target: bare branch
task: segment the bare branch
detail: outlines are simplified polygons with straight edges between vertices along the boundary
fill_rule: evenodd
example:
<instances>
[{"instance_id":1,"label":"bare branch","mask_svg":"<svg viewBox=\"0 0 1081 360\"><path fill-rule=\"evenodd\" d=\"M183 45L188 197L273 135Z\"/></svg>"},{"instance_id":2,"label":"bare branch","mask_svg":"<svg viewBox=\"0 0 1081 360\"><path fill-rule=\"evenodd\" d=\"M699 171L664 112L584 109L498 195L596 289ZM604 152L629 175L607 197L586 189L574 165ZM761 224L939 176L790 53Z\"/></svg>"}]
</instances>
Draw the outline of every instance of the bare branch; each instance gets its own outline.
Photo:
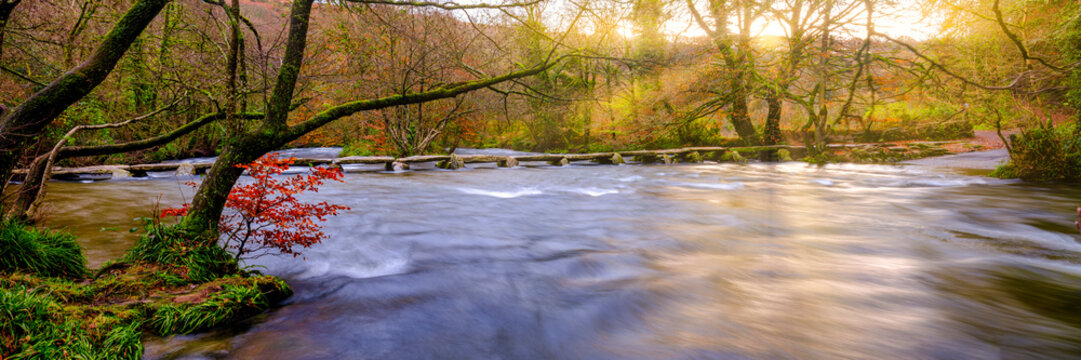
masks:
<instances>
[{"instance_id":1,"label":"bare branch","mask_svg":"<svg viewBox=\"0 0 1081 360\"><path fill-rule=\"evenodd\" d=\"M1020 52L1024 60L1034 60L1047 67L1056 71L1064 72L1068 69L1052 65L1043 59L1038 57L1031 56L1027 48L1016 34L1011 31L1004 20L1003 15L1000 9L1000 0L995 0L992 9L995 14L997 24L1010 40L1013 42Z\"/></svg>"},{"instance_id":2,"label":"bare branch","mask_svg":"<svg viewBox=\"0 0 1081 360\"><path fill-rule=\"evenodd\" d=\"M485 3L471 4L460 4L453 2L412 1L376 0L341 0L345 2L368 4L373 4L397 6L432 7L448 10L490 9L499 9L519 7L523 7L537 4L545 0L532 0L524 2L516 2L504 4L489 4Z\"/></svg>"}]
</instances>

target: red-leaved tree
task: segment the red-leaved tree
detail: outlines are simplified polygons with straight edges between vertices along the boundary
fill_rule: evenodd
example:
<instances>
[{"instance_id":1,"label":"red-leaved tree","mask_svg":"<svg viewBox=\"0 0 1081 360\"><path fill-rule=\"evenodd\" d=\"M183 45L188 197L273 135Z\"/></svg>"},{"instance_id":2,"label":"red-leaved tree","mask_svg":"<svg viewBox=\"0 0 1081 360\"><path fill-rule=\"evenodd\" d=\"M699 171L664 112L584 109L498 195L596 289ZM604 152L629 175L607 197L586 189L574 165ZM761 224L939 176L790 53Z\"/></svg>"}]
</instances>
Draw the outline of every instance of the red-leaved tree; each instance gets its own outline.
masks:
<instances>
[{"instance_id":1,"label":"red-leaved tree","mask_svg":"<svg viewBox=\"0 0 1081 360\"><path fill-rule=\"evenodd\" d=\"M234 187L229 194L219 226L219 232L224 238L224 247L235 249L237 259L251 252L265 250L269 253L300 255L296 247L306 248L321 242L326 236L317 224L330 216L351 208L326 202L310 203L300 201L296 195L310 191L315 192L327 180L342 181L342 172L339 168L313 167L308 174L299 174L293 177L277 178L296 159L290 158L282 159L273 154L267 154L250 164L237 166L246 170L248 175L254 179L253 183ZM190 204L185 204L179 208L170 208L162 211L161 217L187 215Z\"/></svg>"}]
</instances>

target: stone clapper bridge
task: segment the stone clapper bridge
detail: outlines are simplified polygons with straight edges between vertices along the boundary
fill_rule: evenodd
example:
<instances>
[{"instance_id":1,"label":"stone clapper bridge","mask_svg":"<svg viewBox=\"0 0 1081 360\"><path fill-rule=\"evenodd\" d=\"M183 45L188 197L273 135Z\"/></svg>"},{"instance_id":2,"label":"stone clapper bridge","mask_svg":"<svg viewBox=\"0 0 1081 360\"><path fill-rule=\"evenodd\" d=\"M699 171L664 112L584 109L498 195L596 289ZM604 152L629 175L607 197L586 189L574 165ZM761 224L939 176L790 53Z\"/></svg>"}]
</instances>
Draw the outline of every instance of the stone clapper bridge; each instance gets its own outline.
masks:
<instances>
[{"instance_id":1,"label":"stone clapper bridge","mask_svg":"<svg viewBox=\"0 0 1081 360\"><path fill-rule=\"evenodd\" d=\"M775 145L771 146L725 147L694 147L660 150L639 150L574 154L556 154L494 155L422 155L398 158L386 156L358 156L334 158L296 158L292 164L300 166L312 166L325 165L338 166L354 164L382 164L385 171L400 171L410 169L411 164L435 162L439 169L459 169L473 163L495 163L500 167L514 167L524 162L545 162L551 165L567 165L573 162L588 161L600 164L624 164L632 161L642 164L658 163L671 164L682 162L696 163L707 160L740 162L748 158L758 158L763 151L785 149L795 158L801 157L807 152L804 146ZM146 177L148 172L162 172L173 171L177 176L198 175L203 174L212 166L213 162L164 163L125 165L105 165L70 168L56 167L52 172L53 179L70 179L85 176L104 178ZM831 144L830 149L862 148L890 152L904 152L910 149L892 144ZM25 169L16 170L16 176L25 174ZM950 142L928 142L938 145Z\"/></svg>"}]
</instances>

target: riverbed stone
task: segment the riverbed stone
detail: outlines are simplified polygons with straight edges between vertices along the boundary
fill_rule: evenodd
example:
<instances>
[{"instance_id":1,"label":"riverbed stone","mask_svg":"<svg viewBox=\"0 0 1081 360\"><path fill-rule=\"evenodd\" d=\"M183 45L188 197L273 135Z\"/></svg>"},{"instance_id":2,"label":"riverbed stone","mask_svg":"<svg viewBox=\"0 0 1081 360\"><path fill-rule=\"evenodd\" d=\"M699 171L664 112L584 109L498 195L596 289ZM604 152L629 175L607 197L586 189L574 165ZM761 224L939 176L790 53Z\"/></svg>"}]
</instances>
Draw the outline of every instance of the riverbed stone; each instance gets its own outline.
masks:
<instances>
[{"instance_id":1,"label":"riverbed stone","mask_svg":"<svg viewBox=\"0 0 1081 360\"><path fill-rule=\"evenodd\" d=\"M732 150L728 150L722 157L722 161L733 162L744 162L748 160L744 157L738 151Z\"/></svg>"},{"instance_id":2,"label":"riverbed stone","mask_svg":"<svg viewBox=\"0 0 1081 360\"><path fill-rule=\"evenodd\" d=\"M780 161L792 161L791 152L787 149L780 149L776 151L777 160Z\"/></svg>"},{"instance_id":3,"label":"riverbed stone","mask_svg":"<svg viewBox=\"0 0 1081 360\"><path fill-rule=\"evenodd\" d=\"M685 156L686 161L692 163L699 163L703 161L703 157L702 156L699 152L695 151L687 154Z\"/></svg>"},{"instance_id":4,"label":"riverbed stone","mask_svg":"<svg viewBox=\"0 0 1081 360\"><path fill-rule=\"evenodd\" d=\"M124 169L117 168L113 168L115 169L112 169L112 174L111 178L114 179L118 179L129 178L133 176L132 173Z\"/></svg>"},{"instance_id":5,"label":"riverbed stone","mask_svg":"<svg viewBox=\"0 0 1081 360\"><path fill-rule=\"evenodd\" d=\"M398 161L393 161L395 162L386 163L385 170L388 171L402 171L409 170L410 168L409 164L404 162Z\"/></svg>"},{"instance_id":6,"label":"riverbed stone","mask_svg":"<svg viewBox=\"0 0 1081 360\"><path fill-rule=\"evenodd\" d=\"M517 159L513 157L509 156L503 159L498 161L497 164L500 167L504 167L508 168L517 167L519 164Z\"/></svg>"},{"instance_id":7,"label":"riverbed stone","mask_svg":"<svg viewBox=\"0 0 1081 360\"><path fill-rule=\"evenodd\" d=\"M455 154L451 154L449 159L441 161L436 164L437 167L442 169L455 170L460 169L465 167L464 160L459 156Z\"/></svg>"},{"instance_id":8,"label":"riverbed stone","mask_svg":"<svg viewBox=\"0 0 1081 360\"><path fill-rule=\"evenodd\" d=\"M175 171L175 176L190 176L195 174L195 166L191 163L181 163Z\"/></svg>"},{"instance_id":9,"label":"riverbed stone","mask_svg":"<svg viewBox=\"0 0 1081 360\"><path fill-rule=\"evenodd\" d=\"M622 156L618 153L614 153L610 160L612 164L617 165L624 164L625 162Z\"/></svg>"}]
</instances>

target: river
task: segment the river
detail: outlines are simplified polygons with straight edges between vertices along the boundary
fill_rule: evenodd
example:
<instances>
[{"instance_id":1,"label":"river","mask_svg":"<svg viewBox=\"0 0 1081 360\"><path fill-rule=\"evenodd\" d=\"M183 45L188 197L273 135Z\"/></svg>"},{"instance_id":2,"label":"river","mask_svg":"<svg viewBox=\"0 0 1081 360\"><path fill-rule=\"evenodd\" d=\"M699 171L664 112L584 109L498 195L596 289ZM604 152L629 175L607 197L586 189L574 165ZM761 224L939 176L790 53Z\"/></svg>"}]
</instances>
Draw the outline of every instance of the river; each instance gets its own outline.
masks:
<instances>
[{"instance_id":1,"label":"river","mask_svg":"<svg viewBox=\"0 0 1081 360\"><path fill-rule=\"evenodd\" d=\"M984 171L958 170L929 165L830 165L822 167L793 162L777 164L703 164L494 168L490 166L454 171L365 172L346 175L344 183L329 184L308 198L351 206L352 210L325 223L328 240L305 251L303 258L263 257L250 264L287 280L297 293L279 307L244 324L204 334L147 339L146 358L317 359L715 359L778 358L825 359L921 359L1060 358L1081 356L1081 238L1072 224L1074 207L1081 203L1081 189L1062 185L1041 185L987 178ZM94 266L119 255L133 242L133 219L181 202L193 192L183 183L194 178L158 177L88 183L53 182L48 197L53 206L49 223L78 233Z\"/></svg>"}]
</instances>

